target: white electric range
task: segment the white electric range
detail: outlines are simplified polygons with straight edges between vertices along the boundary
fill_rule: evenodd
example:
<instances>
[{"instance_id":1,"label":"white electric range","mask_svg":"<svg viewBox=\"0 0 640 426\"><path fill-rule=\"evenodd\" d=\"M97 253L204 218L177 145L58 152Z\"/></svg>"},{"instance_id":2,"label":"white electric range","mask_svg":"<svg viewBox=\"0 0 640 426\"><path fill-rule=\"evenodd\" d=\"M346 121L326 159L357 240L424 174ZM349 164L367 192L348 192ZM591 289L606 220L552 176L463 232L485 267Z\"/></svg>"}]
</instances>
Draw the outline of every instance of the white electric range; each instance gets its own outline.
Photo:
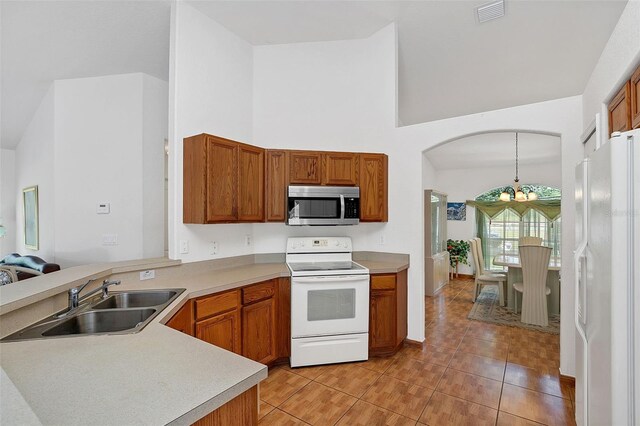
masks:
<instances>
[{"instance_id":1,"label":"white electric range","mask_svg":"<svg viewBox=\"0 0 640 426\"><path fill-rule=\"evenodd\" d=\"M286 261L291 273L291 355L290 362L292 367L366 360L368 359L369 296L369 270L358 263L352 261L352 246L351 239L346 237L305 238L289 238L287 242Z\"/></svg>"}]
</instances>

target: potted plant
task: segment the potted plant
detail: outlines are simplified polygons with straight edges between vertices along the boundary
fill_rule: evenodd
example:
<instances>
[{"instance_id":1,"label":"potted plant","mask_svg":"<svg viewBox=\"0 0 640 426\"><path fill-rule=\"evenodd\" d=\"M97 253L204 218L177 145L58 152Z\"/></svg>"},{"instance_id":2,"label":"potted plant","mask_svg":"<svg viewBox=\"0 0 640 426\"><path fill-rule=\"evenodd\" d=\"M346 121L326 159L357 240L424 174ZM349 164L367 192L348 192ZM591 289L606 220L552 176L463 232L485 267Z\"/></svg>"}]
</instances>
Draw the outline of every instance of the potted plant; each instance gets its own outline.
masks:
<instances>
[{"instance_id":1,"label":"potted plant","mask_svg":"<svg viewBox=\"0 0 640 426\"><path fill-rule=\"evenodd\" d=\"M452 268L458 263L469 265L468 260L468 254L470 247L469 242L462 240L457 240L447 239L447 250L450 256L450 264Z\"/></svg>"}]
</instances>

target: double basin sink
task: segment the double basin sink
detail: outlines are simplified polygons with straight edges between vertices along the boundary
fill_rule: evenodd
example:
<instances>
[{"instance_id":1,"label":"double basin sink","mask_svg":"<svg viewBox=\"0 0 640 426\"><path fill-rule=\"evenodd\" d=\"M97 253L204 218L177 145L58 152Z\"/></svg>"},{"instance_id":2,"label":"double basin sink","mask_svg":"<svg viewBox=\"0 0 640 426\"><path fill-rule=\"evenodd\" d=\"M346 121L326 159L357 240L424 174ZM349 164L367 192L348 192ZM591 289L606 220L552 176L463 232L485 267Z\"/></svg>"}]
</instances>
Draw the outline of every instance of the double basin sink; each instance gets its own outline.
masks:
<instances>
[{"instance_id":1,"label":"double basin sink","mask_svg":"<svg viewBox=\"0 0 640 426\"><path fill-rule=\"evenodd\" d=\"M78 308L71 311L66 310L55 314L4 338L0 341L12 341L83 335L112 334L126 334L135 333L141 330L167 306L173 302L185 289L168 289L164 290L148 290L117 292L111 292L105 299L99 295L92 298Z\"/></svg>"}]
</instances>

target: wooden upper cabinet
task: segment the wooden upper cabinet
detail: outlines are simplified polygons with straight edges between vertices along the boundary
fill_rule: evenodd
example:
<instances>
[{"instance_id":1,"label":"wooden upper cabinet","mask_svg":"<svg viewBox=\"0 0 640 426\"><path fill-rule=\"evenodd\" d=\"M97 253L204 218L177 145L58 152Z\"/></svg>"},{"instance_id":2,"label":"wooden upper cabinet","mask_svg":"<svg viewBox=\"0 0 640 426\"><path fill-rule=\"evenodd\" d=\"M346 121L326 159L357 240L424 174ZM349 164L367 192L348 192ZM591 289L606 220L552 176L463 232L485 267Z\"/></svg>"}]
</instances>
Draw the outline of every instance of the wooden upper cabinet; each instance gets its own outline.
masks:
<instances>
[{"instance_id":1,"label":"wooden upper cabinet","mask_svg":"<svg viewBox=\"0 0 640 426\"><path fill-rule=\"evenodd\" d=\"M610 103L608 107L609 113L609 126L610 134L617 131L623 132L631 129L631 101L630 94L631 86L630 82L627 82L616 95Z\"/></svg>"},{"instance_id":2,"label":"wooden upper cabinet","mask_svg":"<svg viewBox=\"0 0 640 426\"><path fill-rule=\"evenodd\" d=\"M313 151L289 151L289 183L294 184L319 185L322 183L322 153Z\"/></svg>"},{"instance_id":3,"label":"wooden upper cabinet","mask_svg":"<svg viewBox=\"0 0 640 426\"><path fill-rule=\"evenodd\" d=\"M237 203L238 143L228 141L212 136L206 136L207 152L207 200L206 204L207 208L207 222L233 221L238 219Z\"/></svg>"},{"instance_id":4,"label":"wooden upper cabinet","mask_svg":"<svg viewBox=\"0 0 640 426\"><path fill-rule=\"evenodd\" d=\"M248 145L211 135L203 134L184 139L183 152L183 223L222 223L247 221L258 222L264 221L264 149Z\"/></svg>"},{"instance_id":5,"label":"wooden upper cabinet","mask_svg":"<svg viewBox=\"0 0 640 426\"><path fill-rule=\"evenodd\" d=\"M631 115L631 125L633 129L640 128L640 65L636 70L632 76L630 81Z\"/></svg>"},{"instance_id":6,"label":"wooden upper cabinet","mask_svg":"<svg viewBox=\"0 0 640 426\"><path fill-rule=\"evenodd\" d=\"M195 334L197 338L222 348L238 354L242 354L241 347L241 334L240 311L237 309L232 311L212 317L202 321L196 322L195 329Z\"/></svg>"},{"instance_id":7,"label":"wooden upper cabinet","mask_svg":"<svg viewBox=\"0 0 640 426\"><path fill-rule=\"evenodd\" d=\"M386 222L388 218L387 200L388 194L388 157L384 154L363 154L359 154L360 216L360 221L369 222Z\"/></svg>"},{"instance_id":8,"label":"wooden upper cabinet","mask_svg":"<svg viewBox=\"0 0 640 426\"><path fill-rule=\"evenodd\" d=\"M258 222L264 220L264 162L265 150L261 148L240 144L238 147L238 215L237 219L240 221L249 221Z\"/></svg>"},{"instance_id":9,"label":"wooden upper cabinet","mask_svg":"<svg viewBox=\"0 0 640 426\"><path fill-rule=\"evenodd\" d=\"M266 187L265 191L266 213L266 221L272 221L283 222L286 220L287 184L288 180L287 173L286 151L282 150L266 150Z\"/></svg>"},{"instance_id":10,"label":"wooden upper cabinet","mask_svg":"<svg viewBox=\"0 0 640 426\"><path fill-rule=\"evenodd\" d=\"M322 183L325 185L340 185L355 186L358 182L358 154L346 152L329 152L323 154L323 166L322 164L323 176Z\"/></svg>"},{"instance_id":11,"label":"wooden upper cabinet","mask_svg":"<svg viewBox=\"0 0 640 426\"><path fill-rule=\"evenodd\" d=\"M258 362L265 364L269 363L277 358L276 349L276 300L273 296L264 300L242 307L242 352L243 356Z\"/></svg>"}]
</instances>

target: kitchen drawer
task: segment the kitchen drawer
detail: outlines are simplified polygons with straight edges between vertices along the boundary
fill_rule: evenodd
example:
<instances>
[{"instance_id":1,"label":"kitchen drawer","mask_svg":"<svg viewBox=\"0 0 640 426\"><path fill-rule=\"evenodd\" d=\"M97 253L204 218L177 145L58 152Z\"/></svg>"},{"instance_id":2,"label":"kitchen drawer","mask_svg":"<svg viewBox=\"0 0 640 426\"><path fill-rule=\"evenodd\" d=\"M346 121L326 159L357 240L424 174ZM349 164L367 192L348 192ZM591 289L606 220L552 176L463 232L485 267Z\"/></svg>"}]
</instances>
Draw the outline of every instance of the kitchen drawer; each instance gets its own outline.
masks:
<instances>
[{"instance_id":1,"label":"kitchen drawer","mask_svg":"<svg viewBox=\"0 0 640 426\"><path fill-rule=\"evenodd\" d=\"M391 274L387 275L371 275L371 290L394 290L396 287L396 274Z\"/></svg>"},{"instance_id":2,"label":"kitchen drawer","mask_svg":"<svg viewBox=\"0 0 640 426\"><path fill-rule=\"evenodd\" d=\"M236 290L204 297L196 300L195 303L195 318L198 320L214 315L222 313L230 310L235 309L239 306L239 290Z\"/></svg>"},{"instance_id":3,"label":"kitchen drawer","mask_svg":"<svg viewBox=\"0 0 640 426\"><path fill-rule=\"evenodd\" d=\"M266 299L274 296L275 292L275 281L271 280L263 283L243 288L242 290L243 294L242 303L244 305Z\"/></svg>"}]
</instances>

